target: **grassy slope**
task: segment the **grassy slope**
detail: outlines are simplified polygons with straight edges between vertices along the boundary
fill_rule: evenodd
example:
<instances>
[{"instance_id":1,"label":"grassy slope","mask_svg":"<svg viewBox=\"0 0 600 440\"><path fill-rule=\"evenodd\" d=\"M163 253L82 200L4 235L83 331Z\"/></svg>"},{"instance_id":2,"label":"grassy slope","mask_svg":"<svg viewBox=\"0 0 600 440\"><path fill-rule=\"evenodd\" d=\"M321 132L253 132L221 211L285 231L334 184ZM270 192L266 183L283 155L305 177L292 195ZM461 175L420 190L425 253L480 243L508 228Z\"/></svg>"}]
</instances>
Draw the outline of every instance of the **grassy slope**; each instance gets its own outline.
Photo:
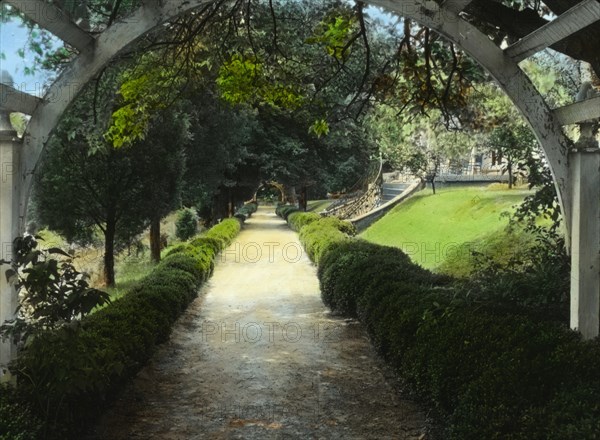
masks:
<instances>
[{"instance_id":1,"label":"grassy slope","mask_svg":"<svg viewBox=\"0 0 600 440\"><path fill-rule=\"evenodd\" d=\"M333 202L333 200L316 200L312 201L307 202L307 211L315 212L319 212L325 209L330 206Z\"/></svg>"},{"instance_id":2,"label":"grassy slope","mask_svg":"<svg viewBox=\"0 0 600 440\"><path fill-rule=\"evenodd\" d=\"M498 190L496 186L491 188L477 187L442 189L434 197L429 190L419 193L395 208L384 217L362 233L361 236L371 242L399 247L409 254L414 261L427 268L434 269L444 263L462 245L461 249L472 248L483 241L487 242L497 233L502 233L509 220L500 217L502 212L513 210L513 206L521 202L530 192L524 189Z\"/></svg>"}]
</instances>

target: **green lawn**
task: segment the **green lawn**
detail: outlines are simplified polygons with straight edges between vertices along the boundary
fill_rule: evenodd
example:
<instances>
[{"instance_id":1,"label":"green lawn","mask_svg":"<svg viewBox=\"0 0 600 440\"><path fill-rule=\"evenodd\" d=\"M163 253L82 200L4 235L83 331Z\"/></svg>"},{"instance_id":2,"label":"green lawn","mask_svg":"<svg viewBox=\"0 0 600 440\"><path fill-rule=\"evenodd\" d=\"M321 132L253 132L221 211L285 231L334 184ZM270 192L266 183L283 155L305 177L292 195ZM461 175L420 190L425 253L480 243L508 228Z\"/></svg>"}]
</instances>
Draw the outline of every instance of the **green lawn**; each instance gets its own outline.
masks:
<instances>
[{"instance_id":1,"label":"green lawn","mask_svg":"<svg viewBox=\"0 0 600 440\"><path fill-rule=\"evenodd\" d=\"M141 236L141 241L145 248L143 252L136 256L134 251L130 256L126 250L115 256L116 287L108 288L103 284L103 246L95 247L77 248L75 252L76 256L73 263L77 270L88 274L91 285L109 293L114 300L130 289L133 285L151 272L155 265L150 261L149 240L148 232L144 232ZM69 250L69 244L61 235L43 228L39 233L43 240L41 244L41 248L58 247L64 250ZM169 247L176 245L180 243L175 234L178 211L174 211L161 221L161 232L167 235ZM101 242L103 237L99 236Z\"/></svg>"},{"instance_id":2,"label":"green lawn","mask_svg":"<svg viewBox=\"0 0 600 440\"><path fill-rule=\"evenodd\" d=\"M469 250L475 248L483 243L490 243L494 236L502 236L509 219L500 216L503 212L514 211L513 206L520 203L531 191L524 189L498 190L498 184L490 187L468 187L441 189L434 196L430 190L425 190L399 205L365 231L360 234L362 238L375 243L399 247L411 256L414 261L429 269L434 269L444 265L448 259L456 260L457 253L470 254Z\"/></svg>"},{"instance_id":3,"label":"green lawn","mask_svg":"<svg viewBox=\"0 0 600 440\"><path fill-rule=\"evenodd\" d=\"M325 199L327 200L319 200L309 201L307 204L307 211L315 212L317 213L325 209L330 206L333 202L333 200L329 200Z\"/></svg>"}]
</instances>

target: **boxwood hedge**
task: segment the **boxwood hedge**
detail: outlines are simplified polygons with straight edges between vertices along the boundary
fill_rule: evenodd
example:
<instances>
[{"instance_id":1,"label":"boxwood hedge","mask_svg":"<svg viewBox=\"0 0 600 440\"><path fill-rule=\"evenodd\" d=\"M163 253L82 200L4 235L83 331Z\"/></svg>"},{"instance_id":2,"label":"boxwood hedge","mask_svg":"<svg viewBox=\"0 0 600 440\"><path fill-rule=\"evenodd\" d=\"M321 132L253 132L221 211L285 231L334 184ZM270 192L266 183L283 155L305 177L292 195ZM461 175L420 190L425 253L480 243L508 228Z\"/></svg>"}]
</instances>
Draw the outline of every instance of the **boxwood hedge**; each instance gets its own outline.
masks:
<instances>
[{"instance_id":1,"label":"boxwood hedge","mask_svg":"<svg viewBox=\"0 0 600 440\"><path fill-rule=\"evenodd\" d=\"M276 209L276 214L286 220L288 224L294 231L299 232L299 238L309 257L313 262L318 263L326 251L336 244L356 235L357 231L352 223L333 217L323 217L315 213L303 212L293 205L278 205Z\"/></svg>"},{"instance_id":2,"label":"boxwood hedge","mask_svg":"<svg viewBox=\"0 0 600 440\"><path fill-rule=\"evenodd\" d=\"M241 220L242 222L251 217L252 214L257 211L259 205L255 202L250 202L245 204L235 212L234 217L235 217Z\"/></svg>"},{"instance_id":3,"label":"boxwood hedge","mask_svg":"<svg viewBox=\"0 0 600 440\"><path fill-rule=\"evenodd\" d=\"M288 215L287 220L288 224L294 231L299 232L301 228L309 224L322 218L319 214L311 212L306 212L296 211L298 212L293 212Z\"/></svg>"},{"instance_id":4,"label":"boxwood hedge","mask_svg":"<svg viewBox=\"0 0 600 440\"><path fill-rule=\"evenodd\" d=\"M278 205L275 210L276 214L286 220L291 213L301 211L294 205Z\"/></svg>"},{"instance_id":5,"label":"boxwood hedge","mask_svg":"<svg viewBox=\"0 0 600 440\"><path fill-rule=\"evenodd\" d=\"M414 264L401 250L350 238L336 227L334 219L319 219L300 228L300 236L307 252L317 264L323 300L333 311L361 319L378 350L412 389L426 402L436 408L445 438L452 440L507 439L515 440L536 439L600 439L600 340L584 341L551 313L514 304L476 300L477 292L464 293L450 278L436 275Z\"/></svg>"},{"instance_id":6,"label":"boxwood hedge","mask_svg":"<svg viewBox=\"0 0 600 440\"><path fill-rule=\"evenodd\" d=\"M226 219L202 235L170 250L153 271L124 295L81 321L78 325L47 333L35 339L21 354L11 368L19 381L16 389L0 388L0 423L10 419L12 424L0 426L0 439L79 438L82 431L97 415L100 408L108 403L122 387L148 360L158 344L166 340L176 319L196 296L199 288L212 272L216 254L230 243L241 228L238 219ZM5 412L13 409L21 406L27 425L22 425L18 418Z\"/></svg>"},{"instance_id":7,"label":"boxwood hedge","mask_svg":"<svg viewBox=\"0 0 600 440\"><path fill-rule=\"evenodd\" d=\"M299 238L309 257L313 262L318 263L325 253L335 244L346 240L350 237L356 235L356 229L351 223L343 221L333 217L324 217L310 223L300 229Z\"/></svg>"}]
</instances>

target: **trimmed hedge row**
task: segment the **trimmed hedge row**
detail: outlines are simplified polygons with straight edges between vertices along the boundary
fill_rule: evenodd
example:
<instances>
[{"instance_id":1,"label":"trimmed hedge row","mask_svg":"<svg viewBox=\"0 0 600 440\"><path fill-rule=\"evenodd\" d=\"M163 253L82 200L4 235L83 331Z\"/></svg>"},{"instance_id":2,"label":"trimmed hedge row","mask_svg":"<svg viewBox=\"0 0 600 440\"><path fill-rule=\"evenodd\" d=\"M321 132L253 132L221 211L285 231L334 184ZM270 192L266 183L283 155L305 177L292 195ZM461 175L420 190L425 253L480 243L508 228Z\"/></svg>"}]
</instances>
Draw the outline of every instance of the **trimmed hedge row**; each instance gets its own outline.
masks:
<instances>
[{"instance_id":1,"label":"trimmed hedge row","mask_svg":"<svg viewBox=\"0 0 600 440\"><path fill-rule=\"evenodd\" d=\"M283 204L285 205L278 205L275 210L276 214L286 220L291 213L296 212L300 212L300 210L294 205L287 205Z\"/></svg>"},{"instance_id":2,"label":"trimmed hedge row","mask_svg":"<svg viewBox=\"0 0 600 440\"><path fill-rule=\"evenodd\" d=\"M313 222L321 219L321 217L318 213L297 211L295 212L291 212L287 217L287 221L289 225L294 231L299 232L301 228Z\"/></svg>"},{"instance_id":3,"label":"trimmed hedge row","mask_svg":"<svg viewBox=\"0 0 600 440\"><path fill-rule=\"evenodd\" d=\"M171 249L154 270L127 293L106 307L87 317L75 328L67 328L38 337L18 358L14 371L19 380L18 393L26 398L34 414L43 421L45 431L40 438L75 438L96 417L98 412L148 360L158 344L167 340L174 322L197 295L198 289L213 271L215 255L230 243L240 230L238 219L226 219L200 237Z\"/></svg>"},{"instance_id":4,"label":"trimmed hedge row","mask_svg":"<svg viewBox=\"0 0 600 440\"><path fill-rule=\"evenodd\" d=\"M340 241L330 246L319 262L318 275L321 285L321 292L324 303L330 308L353 317L358 317L357 302L361 297L364 290L372 286L378 288L402 278L405 283L430 285L441 284L449 279L444 276L437 276L419 266L412 264L408 256L398 248L377 245L361 240L350 240ZM352 277L345 276L349 273L354 273Z\"/></svg>"},{"instance_id":5,"label":"trimmed hedge row","mask_svg":"<svg viewBox=\"0 0 600 440\"><path fill-rule=\"evenodd\" d=\"M201 239L206 238L215 240L218 244L218 250L220 251L227 247L231 243L233 239L239 232L241 228L240 222L235 219L225 219L218 224L212 227L212 228L199 238ZM196 242L193 239L192 244Z\"/></svg>"},{"instance_id":6,"label":"trimmed hedge row","mask_svg":"<svg viewBox=\"0 0 600 440\"><path fill-rule=\"evenodd\" d=\"M356 235L356 229L351 223L340 220L334 217L323 217L306 225L300 229L299 237L301 243L304 247L310 259L317 264L331 246L335 244L349 239L349 237Z\"/></svg>"},{"instance_id":7,"label":"trimmed hedge row","mask_svg":"<svg viewBox=\"0 0 600 440\"><path fill-rule=\"evenodd\" d=\"M253 213L257 211L259 205L255 202L250 202L245 204L238 210L235 212L234 217L238 218L243 221L244 221L248 218L250 218Z\"/></svg>"},{"instance_id":8,"label":"trimmed hedge row","mask_svg":"<svg viewBox=\"0 0 600 440\"><path fill-rule=\"evenodd\" d=\"M399 249L371 244L361 240L347 238L333 227L321 225L323 218L299 229L307 250L317 264L323 300L332 310L360 319L365 325L377 349L413 390L436 408L444 431L443 438L461 440L489 439L534 440L599 439L600 433L600 340L582 341L579 335L541 311L510 304L478 302L461 293L450 278L433 274L415 264Z\"/></svg>"},{"instance_id":9,"label":"trimmed hedge row","mask_svg":"<svg viewBox=\"0 0 600 440\"><path fill-rule=\"evenodd\" d=\"M309 257L313 262L318 263L327 249L334 244L347 240L348 238L356 235L357 231L354 225L349 222L341 220L335 217L323 217L315 213L301 211L293 205L279 205L276 209L276 214L286 220L288 224L294 231L299 232L300 242L304 247Z\"/></svg>"}]
</instances>

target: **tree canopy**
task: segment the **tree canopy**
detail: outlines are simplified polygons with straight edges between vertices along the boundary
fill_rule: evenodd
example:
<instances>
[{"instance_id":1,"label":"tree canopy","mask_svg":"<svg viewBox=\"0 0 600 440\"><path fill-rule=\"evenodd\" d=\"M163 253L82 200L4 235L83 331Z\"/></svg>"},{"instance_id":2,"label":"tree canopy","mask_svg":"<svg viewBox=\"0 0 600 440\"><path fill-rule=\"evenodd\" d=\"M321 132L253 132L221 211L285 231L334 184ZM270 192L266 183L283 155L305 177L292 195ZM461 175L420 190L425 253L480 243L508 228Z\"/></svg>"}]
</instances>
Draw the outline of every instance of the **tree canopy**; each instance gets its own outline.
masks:
<instances>
[{"instance_id":1,"label":"tree canopy","mask_svg":"<svg viewBox=\"0 0 600 440\"><path fill-rule=\"evenodd\" d=\"M109 286L114 285L114 252L127 244L154 220L167 214L176 204L181 186L184 159L183 147L189 140L186 120L173 111L155 116L149 137L125 149L115 149L104 140L102 128L108 124L114 90L114 80L118 74L107 75L102 85L102 102L98 104L94 90L91 86L63 118L42 159L41 168L36 175L33 196L36 217L39 223L63 234L68 240L85 244L93 241L95 232L99 230L103 234L105 251L104 260L105 283Z\"/></svg>"},{"instance_id":2,"label":"tree canopy","mask_svg":"<svg viewBox=\"0 0 600 440\"><path fill-rule=\"evenodd\" d=\"M35 191L40 222L62 232L69 240L88 241L96 228L105 233L107 284L114 282L111 256L115 248L151 225L153 259L159 259L159 219L178 206L194 207L209 222L233 214L235 207L252 196L261 182L274 180L301 191L304 202L309 191L313 197L346 190L363 175L370 161L381 152L390 164L432 181L442 164L462 158L478 143L499 150L514 163L523 164L546 188L544 162L534 155L535 141L509 101L469 57L436 34L407 19L389 23L370 16L364 4L329 0L211 2L192 14L180 17L136 43L129 51L120 55L115 66L103 71L64 116L44 158ZM523 64L539 88L544 88L558 104L567 101L574 87L563 75L545 72L546 57ZM119 17L126 2L117 2L111 10L86 8L90 28L102 29ZM513 149L521 138L527 149ZM504 39L511 38L509 33L496 33ZM476 1L466 15L474 14ZM520 133L517 139L506 134Z\"/></svg>"}]
</instances>

